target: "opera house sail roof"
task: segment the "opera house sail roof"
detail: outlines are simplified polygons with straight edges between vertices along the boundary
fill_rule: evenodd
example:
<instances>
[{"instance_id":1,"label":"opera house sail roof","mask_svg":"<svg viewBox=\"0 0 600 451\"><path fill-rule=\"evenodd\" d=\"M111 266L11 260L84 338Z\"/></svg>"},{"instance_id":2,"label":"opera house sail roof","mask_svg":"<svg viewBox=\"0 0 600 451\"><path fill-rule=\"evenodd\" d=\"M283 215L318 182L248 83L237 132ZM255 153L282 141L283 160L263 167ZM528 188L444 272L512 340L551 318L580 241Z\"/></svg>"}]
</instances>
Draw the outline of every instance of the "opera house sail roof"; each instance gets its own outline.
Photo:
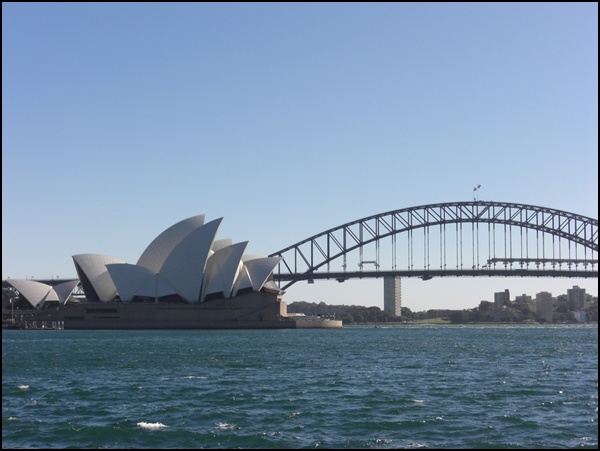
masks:
<instances>
[{"instance_id":1,"label":"opera house sail roof","mask_svg":"<svg viewBox=\"0 0 600 451\"><path fill-rule=\"evenodd\" d=\"M68 302L71 298L75 289L79 282L78 280L70 280L53 286L39 281L19 279L10 279L6 282L20 293L21 297L25 299L31 306L37 309L43 308L46 303L56 303L63 305Z\"/></svg>"},{"instance_id":2,"label":"opera house sail roof","mask_svg":"<svg viewBox=\"0 0 600 451\"><path fill-rule=\"evenodd\" d=\"M282 258L263 255L244 255L248 242L233 243L231 239L215 240L223 218L205 223L205 215L197 215L176 223L157 236L144 251L135 265L114 257L100 254L80 254L72 256L82 289L87 301L109 302L113 301L130 302L137 300L177 300L192 304L205 302L209 298L231 299L241 292L260 291L265 288L278 292L277 285L268 282L272 279L272 272ZM10 284L26 298L32 306L39 308L47 301L53 300L63 303L71 296L78 281L71 281L66 284L52 286L30 280L10 280Z\"/></svg>"}]
</instances>

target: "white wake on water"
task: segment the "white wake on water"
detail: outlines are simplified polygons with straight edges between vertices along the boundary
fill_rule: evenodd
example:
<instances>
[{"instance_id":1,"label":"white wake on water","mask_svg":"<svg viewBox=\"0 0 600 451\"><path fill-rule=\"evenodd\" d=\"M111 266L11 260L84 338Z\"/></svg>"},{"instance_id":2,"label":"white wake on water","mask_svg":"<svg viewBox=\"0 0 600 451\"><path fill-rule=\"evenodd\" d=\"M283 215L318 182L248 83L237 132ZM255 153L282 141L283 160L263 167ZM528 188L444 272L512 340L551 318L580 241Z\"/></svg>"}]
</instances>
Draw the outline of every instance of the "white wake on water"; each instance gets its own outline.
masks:
<instances>
[{"instance_id":1,"label":"white wake on water","mask_svg":"<svg viewBox=\"0 0 600 451\"><path fill-rule=\"evenodd\" d=\"M218 422L219 423L215 423L215 425L218 429L225 430L231 430L237 427L236 426L235 424L234 424Z\"/></svg>"},{"instance_id":2,"label":"white wake on water","mask_svg":"<svg viewBox=\"0 0 600 451\"><path fill-rule=\"evenodd\" d=\"M137 425L139 428L153 430L157 430L168 427L168 426L165 425L161 423L156 423L138 422Z\"/></svg>"}]
</instances>

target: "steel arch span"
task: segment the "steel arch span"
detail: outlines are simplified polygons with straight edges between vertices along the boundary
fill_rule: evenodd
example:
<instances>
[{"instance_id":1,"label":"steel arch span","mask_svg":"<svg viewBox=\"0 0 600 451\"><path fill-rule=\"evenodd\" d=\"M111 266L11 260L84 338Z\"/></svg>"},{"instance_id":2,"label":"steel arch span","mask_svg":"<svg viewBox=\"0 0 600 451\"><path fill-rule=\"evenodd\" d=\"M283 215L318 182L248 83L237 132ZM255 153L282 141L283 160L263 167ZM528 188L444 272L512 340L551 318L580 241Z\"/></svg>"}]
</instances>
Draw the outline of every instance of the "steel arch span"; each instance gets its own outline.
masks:
<instances>
[{"instance_id":1,"label":"steel arch span","mask_svg":"<svg viewBox=\"0 0 600 451\"><path fill-rule=\"evenodd\" d=\"M577 214L544 207L512 203L473 200L471 201L431 204L390 211L356 220L325 231L271 254L284 257L273 274L284 290L297 281L306 280L310 283L316 279L336 279L341 282L351 278L395 276L430 278L436 276L493 276L598 278L598 220Z\"/></svg>"}]
</instances>

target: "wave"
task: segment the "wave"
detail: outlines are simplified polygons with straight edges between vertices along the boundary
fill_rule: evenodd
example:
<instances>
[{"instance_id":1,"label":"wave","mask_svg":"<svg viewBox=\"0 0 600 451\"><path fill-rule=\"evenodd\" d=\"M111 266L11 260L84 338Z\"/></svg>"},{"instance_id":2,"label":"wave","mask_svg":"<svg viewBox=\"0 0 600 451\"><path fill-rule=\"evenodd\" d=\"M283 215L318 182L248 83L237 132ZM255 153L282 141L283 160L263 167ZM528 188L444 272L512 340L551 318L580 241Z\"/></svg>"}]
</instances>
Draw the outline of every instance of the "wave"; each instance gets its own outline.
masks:
<instances>
[{"instance_id":1,"label":"wave","mask_svg":"<svg viewBox=\"0 0 600 451\"><path fill-rule=\"evenodd\" d=\"M138 422L137 425L139 428L151 430L157 430L169 427L161 423L156 423Z\"/></svg>"},{"instance_id":2,"label":"wave","mask_svg":"<svg viewBox=\"0 0 600 451\"><path fill-rule=\"evenodd\" d=\"M218 422L220 423L215 423L215 425L217 429L226 430L231 430L237 427L236 426L235 424L226 423Z\"/></svg>"}]
</instances>

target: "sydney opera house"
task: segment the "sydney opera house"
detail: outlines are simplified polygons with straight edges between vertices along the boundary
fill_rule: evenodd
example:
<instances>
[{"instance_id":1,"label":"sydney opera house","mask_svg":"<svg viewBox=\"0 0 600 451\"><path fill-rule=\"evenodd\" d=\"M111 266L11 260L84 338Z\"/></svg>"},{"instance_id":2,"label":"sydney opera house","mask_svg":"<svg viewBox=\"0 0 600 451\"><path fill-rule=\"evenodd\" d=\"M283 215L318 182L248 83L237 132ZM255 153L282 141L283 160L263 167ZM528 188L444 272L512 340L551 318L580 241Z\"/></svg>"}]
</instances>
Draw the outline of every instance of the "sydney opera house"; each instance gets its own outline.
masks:
<instances>
[{"instance_id":1,"label":"sydney opera house","mask_svg":"<svg viewBox=\"0 0 600 451\"><path fill-rule=\"evenodd\" d=\"M111 256L99 254L81 254L72 256L79 279L53 285L31 280L8 279L3 283L28 302L38 313L33 317L36 324L52 322L62 324L65 329L171 329L262 328L341 327L341 321L292 317L288 315L282 292L273 279L273 271L282 258L244 254L248 242L233 243L231 239L216 239L222 218L205 223L205 215L197 215L176 223L157 236L143 252L135 265ZM75 294L83 292L83 299Z\"/></svg>"}]
</instances>

